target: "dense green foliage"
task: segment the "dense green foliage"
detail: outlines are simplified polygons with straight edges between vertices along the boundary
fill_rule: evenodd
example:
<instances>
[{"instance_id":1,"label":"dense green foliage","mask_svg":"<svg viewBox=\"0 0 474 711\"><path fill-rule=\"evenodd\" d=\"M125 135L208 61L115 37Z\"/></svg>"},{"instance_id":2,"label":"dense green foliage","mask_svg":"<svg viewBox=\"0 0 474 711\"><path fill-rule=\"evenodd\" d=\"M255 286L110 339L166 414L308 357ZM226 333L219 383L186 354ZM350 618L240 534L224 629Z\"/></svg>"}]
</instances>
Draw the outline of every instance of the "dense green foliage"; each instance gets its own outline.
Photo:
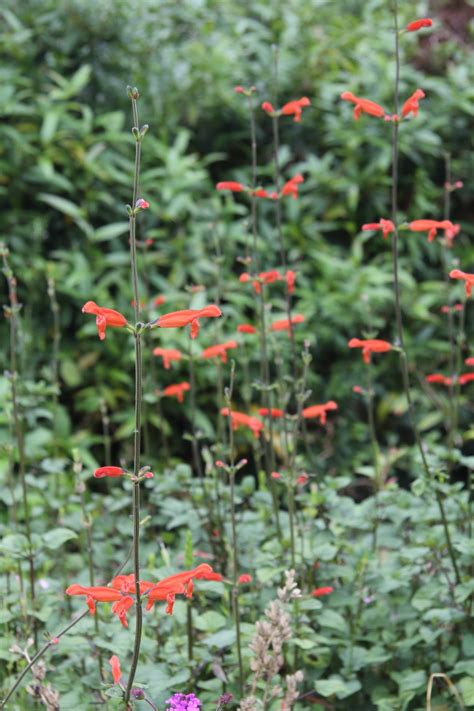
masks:
<instances>
[{"instance_id":1,"label":"dense green foliage","mask_svg":"<svg viewBox=\"0 0 474 711\"><path fill-rule=\"evenodd\" d=\"M178 599L172 618L159 606L145 621L145 633L136 681L162 710L173 691L195 691L207 710L225 689L238 693L230 585L230 490L214 459L228 457L226 422L218 416L231 367L198 358L202 348L236 336L237 323L256 322L254 292L238 279L252 244L248 199L215 191L217 180L250 181L250 148L247 103L233 85L256 86L257 105L274 97L274 44L279 51L278 105L304 95L312 100L300 123L282 120L279 159L284 179L303 173L299 199L283 201L283 235L289 265L297 272L296 309L307 320L295 333L300 372L305 341L312 359L304 389L311 392L308 404L337 400L338 408L323 428L310 421L296 458L296 470L309 476L308 485L295 487L297 512L297 575L304 599L291 604L293 638L287 642L282 676L303 668L305 675L297 708L394 711L423 709L429 674L443 671L457 684L467 707L474 707L473 544L470 487L474 456L471 383L459 393L459 438L448 448L451 411L447 390L424 383L426 373L448 373L451 346L442 305L463 299L463 284L444 280L453 259L466 271L473 272L471 137L474 97L467 4L400 2L401 26L415 17L434 16L433 32L410 36L403 44L401 97L422 86L427 94L419 115L400 131L400 222L423 218L442 219L446 153L451 155L452 178L465 184L451 195L451 215L463 226L452 251L418 233L400 231L400 284L415 409L434 477L426 478L414 440L396 352L374 358L375 416L382 474L378 482L371 452L365 400L351 390L354 385L367 386L367 367L346 342L353 337L396 340L390 241L359 228L390 214L391 127L366 116L354 123L351 108L338 98L343 90L373 99L391 110L394 74L392 18L387 1L375 0L258 2L238 4L229 0L140 1L93 0L4 0L0 13L0 227L19 292L18 390L25 436L26 472L39 593L33 616L53 635L84 603L63 595L71 581L89 582L88 566L93 565L96 583L106 585L127 556L131 540L131 484L91 478L96 466L129 463L133 456L133 347L128 334L109 329L105 343L97 340L94 319L80 313L88 299L132 317L127 205L131 200L134 142L125 85L140 87L140 120L151 125L143 144L140 194L151 203L138 222L140 290L146 322L165 312L220 303L224 318L204 323L195 348L196 409L161 396L165 385L190 378L186 359L167 372L151 350L157 345L189 350L188 332L155 330L145 336L143 458L156 475L145 483L141 557L146 576L156 579L207 560L227 577L225 583L198 582L192 607ZM287 489L278 481L282 542L276 537L269 484L252 434L236 432L237 455L250 461L237 475L239 568L254 577L240 592L244 663L248 675L255 626L291 564ZM11 398L10 319L0 322L3 412L0 422L0 589L2 593L0 663L7 691L24 664L12 646L26 647L24 595L19 594L17 573L27 562ZM45 656L47 679L60 694L60 709L87 709L108 699L109 708L123 708L107 667L102 682L98 659L118 654L126 670L134 639L103 606L96 620L88 617ZM235 361L234 407L256 414L263 401L258 342L246 337L231 355ZM295 385L289 374L290 341L278 332L269 339L274 396L283 400ZM259 202L259 256L264 269L282 267L275 237L273 202ZM257 110L258 184L273 185L271 121ZM472 304L454 318L458 351L466 358L472 325ZM443 497L461 578L456 584L436 497ZM286 317L283 290L276 285L267 311L271 320ZM204 481L196 476L191 447L193 418L205 471ZM285 436L277 425L272 444L278 466L284 462ZM25 688L7 706L13 710L32 707ZM186 622L192 614L195 653L189 661ZM438 688L439 710L455 708L455 700ZM309 595L314 586L334 586L332 595L319 599ZM166 298L164 306L154 305L158 293ZM2 304L9 299L2 279Z\"/></svg>"}]
</instances>

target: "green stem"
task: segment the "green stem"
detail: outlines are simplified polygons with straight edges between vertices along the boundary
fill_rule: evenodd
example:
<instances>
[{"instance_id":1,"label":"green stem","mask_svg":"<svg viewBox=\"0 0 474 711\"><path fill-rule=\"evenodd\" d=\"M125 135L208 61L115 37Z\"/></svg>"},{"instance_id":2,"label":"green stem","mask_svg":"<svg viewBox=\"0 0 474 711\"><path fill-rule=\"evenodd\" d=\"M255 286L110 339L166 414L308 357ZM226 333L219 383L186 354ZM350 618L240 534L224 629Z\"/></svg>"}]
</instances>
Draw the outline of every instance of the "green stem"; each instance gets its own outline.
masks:
<instances>
[{"instance_id":1,"label":"green stem","mask_svg":"<svg viewBox=\"0 0 474 711\"><path fill-rule=\"evenodd\" d=\"M368 382L367 403L369 431L374 465L374 481L375 511L375 516L373 538L373 548L376 549L377 545L377 536L379 516L379 491L381 483L380 462L380 454L376 434L374 414L373 396L374 394L373 390L372 367L372 363L367 364L367 376Z\"/></svg>"},{"instance_id":2,"label":"green stem","mask_svg":"<svg viewBox=\"0 0 474 711\"><path fill-rule=\"evenodd\" d=\"M407 356L404 345L404 338L400 296L398 257L398 230L397 226L398 200L398 172L399 150L399 122L394 120L392 132L392 172L391 205L392 222L395 228L392 243L393 272L397 331L400 348L400 355L403 385L408 407L410 422L428 482L433 480L415 418L414 409L410 391L410 382ZM436 482L434 482L436 498L440 514L450 558L452 563L457 583L459 584L461 579L455 556L442 497ZM398 115L399 107L400 57L398 15L398 0L394 0L395 59L396 65L394 97L394 113Z\"/></svg>"}]
</instances>

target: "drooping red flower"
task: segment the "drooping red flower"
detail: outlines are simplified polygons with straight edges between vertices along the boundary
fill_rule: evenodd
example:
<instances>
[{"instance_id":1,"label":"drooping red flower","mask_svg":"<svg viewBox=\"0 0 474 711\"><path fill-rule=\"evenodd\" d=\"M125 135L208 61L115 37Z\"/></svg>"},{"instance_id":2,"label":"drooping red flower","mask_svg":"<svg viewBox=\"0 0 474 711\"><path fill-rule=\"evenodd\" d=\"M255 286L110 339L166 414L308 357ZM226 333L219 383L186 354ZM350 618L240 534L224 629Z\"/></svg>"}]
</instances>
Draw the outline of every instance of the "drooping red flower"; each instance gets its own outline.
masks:
<instances>
[{"instance_id":1,"label":"drooping red flower","mask_svg":"<svg viewBox=\"0 0 474 711\"><path fill-rule=\"evenodd\" d=\"M474 285L474 274L464 272L458 269L450 270L449 276L454 279L460 279L465 281L465 292L468 299L471 295Z\"/></svg>"},{"instance_id":2,"label":"drooping red flower","mask_svg":"<svg viewBox=\"0 0 474 711\"><path fill-rule=\"evenodd\" d=\"M184 403L184 393L190 390L190 385L187 381L179 383L170 385L164 388L163 395L169 397L175 397L179 403Z\"/></svg>"},{"instance_id":3,"label":"drooping red flower","mask_svg":"<svg viewBox=\"0 0 474 711\"><path fill-rule=\"evenodd\" d=\"M122 476L126 471L120 467L116 466L105 466L99 468L94 471L94 477L97 478L111 477L114 478Z\"/></svg>"},{"instance_id":4,"label":"drooping red flower","mask_svg":"<svg viewBox=\"0 0 474 711\"><path fill-rule=\"evenodd\" d=\"M95 614L95 602L113 602L118 601L122 598L122 594L120 592L104 586L82 586L76 583L74 583L66 589L65 593L72 596L77 595L82 595L86 596L86 602L91 614Z\"/></svg>"},{"instance_id":5,"label":"drooping red flower","mask_svg":"<svg viewBox=\"0 0 474 711\"><path fill-rule=\"evenodd\" d=\"M300 174L298 174L286 182L283 186L281 190L281 195L284 196L291 195L293 199L298 199L298 188L299 184L303 183L305 178Z\"/></svg>"},{"instance_id":6,"label":"drooping red flower","mask_svg":"<svg viewBox=\"0 0 474 711\"><path fill-rule=\"evenodd\" d=\"M234 340L230 340L222 344L215 345L207 348L202 352L201 356L205 359L209 359L219 357L223 363L227 363L227 351L238 347L238 343Z\"/></svg>"},{"instance_id":7,"label":"drooping red flower","mask_svg":"<svg viewBox=\"0 0 474 711\"><path fill-rule=\"evenodd\" d=\"M268 101L261 103L261 108L270 115L294 115L294 122L300 122L303 108L310 105L311 103L308 97L303 97L300 99L291 101L286 103L279 110L275 110L272 104Z\"/></svg>"},{"instance_id":8,"label":"drooping red flower","mask_svg":"<svg viewBox=\"0 0 474 711\"><path fill-rule=\"evenodd\" d=\"M182 358L182 354L179 350L175 349L168 349L157 347L153 350L153 354L162 358L162 361L165 369L170 369L171 361L178 361Z\"/></svg>"},{"instance_id":9,"label":"drooping red flower","mask_svg":"<svg viewBox=\"0 0 474 711\"><path fill-rule=\"evenodd\" d=\"M149 589L147 593L148 600L146 608L147 610L151 609L156 601L163 600L167 600L168 604L166 610L166 614L172 614L175 597L176 594L184 594L189 598L193 597L193 579L202 579L210 581L222 581L222 576L214 571L210 565L204 563L191 570L176 574L168 577L160 581Z\"/></svg>"},{"instance_id":10,"label":"drooping red flower","mask_svg":"<svg viewBox=\"0 0 474 711\"><path fill-rule=\"evenodd\" d=\"M285 276L286 283L288 292L290 295L294 293L295 287L296 277L296 273L292 270L287 270Z\"/></svg>"},{"instance_id":11,"label":"drooping red flower","mask_svg":"<svg viewBox=\"0 0 474 711\"><path fill-rule=\"evenodd\" d=\"M141 209L145 209L149 208L149 202L142 198L138 198L135 204L135 208Z\"/></svg>"},{"instance_id":12,"label":"drooping red flower","mask_svg":"<svg viewBox=\"0 0 474 711\"><path fill-rule=\"evenodd\" d=\"M464 363L469 366L472 367L474 367L474 357L469 357L465 359Z\"/></svg>"},{"instance_id":13,"label":"drooping red flower","mask_svg":"<svg viewBox=\"0 0 474 711\"><path fill-rule=\"evenodd\" d=\"M256 328L250 324L241 324L237 326L237 330L239 333L254 334L258 331Z\"/></svg>"},{"instance_id":14,"label":"drooping red flower","mask_svg":"<svg viewBox=\"0 0 474 711\"><path fill-rule=\"evenodd\" d=\"M367 99L358 97L350 92L343 92L340 96L341 99L355 104L354 111L354 119L358 120L361 113L366 113L372 116L379 117L385 117L385 110L379 104Z\"/></svg>"},{"instance_id":15,"label":"drooping red flower","mask_svg":"<svg viewBox=\"0 0 474 711\"><path fill-rule=\"evenodd\" d=\"M270 102L266 101L261 104L262 111L263 110L269 114L274 114L275 112L275 110L273 106Z\"/></svg>"},{"instance_id":16,"label":"drooping red flower","mask_svg":"<svg viewBox=\"0 0 474 711\"><path fill-rule=\"evenodd\" d=\"M410 32L414 32L422 28L431 27L433 23L432 19L428 18L421 18L416 20L409 23L406 27L406 31Z\"/></svg>"},{"instance_id":17,"label":"drooping red flower","mask_svg":"<svg viewBox=\"0 0 474 711\"><path fill-rule=\"evenodd\" d=\"M391 232L395 232L395 227L392 221L385 219L381 218L378 223L370 223L362 225L362 230L367 231L372 231L370 230L378 231L380 230L384 239L386 239Z\"/></svg>"},{"instance_id":18,"label":"drooping red flower","mask_svg":"<svg viewBox=\"0 0 474 711\"><path fill-rule=\"evenodd\" d=\"M173 328L191 325L191 338L193 339L197 337L200 328L199 319L209 317L211 318L220 317L222 314L221 310L215 305L210 305L200 309L190 309L173 312L160 316L157 321L157 326L161 328Z\"/></svg>"},{"instance_id":19,"label":"drooping red flower","mask_svg":"<svg viewBox=\"0 0 474 711\"><path fill-rule=\"evenodd\" d=\"M285 414L283 410L278 408L260 408L259 411L259 415L263 417L267 416L273 418L273 419L278 418L282 418Z\"/></svg>"},{"instance_id":20,"label":"drooping red flower","mask_svg":"<svg viewBox=\"0 0 474 711\"><path fill-rule=\"evenodd\" d=\"M323 404L314 405L303 409L302 414L305 419L309 419L318 418L321 424L325 424L327 420L327 411L338 410L338 404L334 401L329 401Z\"/></svg>"},{"instance_id":21,"label":"drooping red flower","mask_svg":"<svg viewBox=\"0 0 474 711\"><path fill-rule=\"evenodd\" d=\"M113 655L109 660L109 664L110 664L115 685L120 683L121 673L120 663L119 659L117 655Z\"/></svg>"},{"instance_id":22,"label":"drooping red flower","mask_svg":"<svg viewBox=\"0 0 474 711\"><path fill-rule=\"evenodd\" d=\"M445 386L452 386L452 378L446 377L441 374L430 374L425 377L426 382L434 384L441 384Z\"/></svg>"},{"instance_id":23,"label":"drooping red flower","mask_svg":"<svg viewBox=\"0 0 474 711\"><path fill-rule=\"evenodd\" d=\"M230 417L232 429L235 430L242 426L250 429L253 433L254 437L258 439L260 434L264 427L263 423L257 417L248 415L237 411L233 411L226 407L223 407L220 412L224 417Z\"/></svg>"},{"instance_id":24,"label":"drooping red flower","mask_svg":"<svg viewBox=\"0 0 474 711\"><path fill-rule=\"evenodd\" d=\"M251 281L254 289L255 293L260 294L262 284L267 285L276 281L284 280L282 274L277 270L270 270L268 271L262 272L254 276L249 274L245 272L240 275L239 280L242 283L247 283Z\"/></svg>"},{"instance_id":25,"label":"drooping red flower","mask_svg":"<svg viewBox=\"0 0 474 711\"><path fill-rule=\"evenodd\" d=\"M291 321L287 319L278 320L272 323L270 327L270 331L285 331L285 330L289 333L292 326L301 323L305 322L305 317L300 314L295 314L291 319Z\"/></svg>"},{"instance_id":26,"label":"drooping red flower","mask_svg":"<svg viewBox=\"0 0 474 711\"><path fill-rule=\"evenodd\" d=\"M364 339L353 338L348 343L349 348L362 348L363 361L368 364L370 363L371 353L389 352L394 347L389 342L378 339Z\"/></svg>"},{"instance_id":27,"label":"drooping red flower","mask_svg":"<svg viewBox=\"0 0 474 711\"><path fill-rule=\"evenodd\" d=\"M437 230L442 229L445 231L445 235L450 243L460 229L460 225L455 225L449 220L445 220L439 221L427 219L423 219L419 220L416 220L409 223L409 230L417 232L428 232L428 242L432 242L435 238L437 234Z\"/></svg>"},{"instance_id":28,"label":"drooping red flower","mask_svg":"<svg viewBox=\"0 0 474 711\"><path fill-rule=\"evenodd\" d=\"M418 114L419 106L419 101L425 97L425 93L421 89L417 89L404 103L402 109L402 117L407 117L411 112L415 118Z\"/></svg>"},{"instance_id":29,"label":"drooping red flower","mask_svg":"<svg viewBox=\"0 0 474 711\"><path fill-rule=\"evenodd\" d=\"M464 385L468 383L469 382L473 382L474 380L474 373L466 373L459 375L458 381L460 385Z\"/></svg>"},{"instance_id":30,"label":"drooping red flower","mask_svg":"<svg viewBox=\"0 0 474 711\"><path fill-rule=\"evenodd\" d=\"M128 628L128 621L126 615L127 611L134 605L134 599L130 596L122 596L120 600L116 601L112 606L112 613L116 615L123 627Z\"/></svg>"},{"instance_id":31,"label":"drooping red flower","mask_svg":"<svg viewBox=\"0 0 474 711\"><path fill-rule=\"evenodd\" d=\"M251 583L253 579L251 575L249 574L241 574L238 579L238 583L241 584L246 584Z\"/></svg>"},{"instance_id":32,"label":"drooping red flower","mask_svg":"<svg viewBox=\"0 0 474 711\"><path fill-rule=\"evenodd\" d=\"M96 317L96 322L98 333L100 340L104 340L106 336L106 327L122 327L127 325L127 321L123 315L117 311L106 307L99 307L94 301L89 301L84 304L82 311L83 313L94 314Z\"/></svg>"},{"instance_id":33,"label":"drooping red flower","mask_svg":"<svg viewBox=\"0 0 474 711\"><path fill-rule=\"evenodd\" d=\"M316 597L320 597L325 596L332 593L334 590L334 588L330 586L325 586L327 587L321 587L313 589L311 593L312 596Z\"/></svg>"},{"instance_id":34,"label":"drooping red flower","mask_svg":"<svg viewBox=\"0 0 474 711\"><path fill-rule=\"evenodd\" d=\"M239 192L246 191L248 188L240 182L232 181L224 181L217 183L216 190L228 190L234 192Z\"/></svg>"}]
</instances>

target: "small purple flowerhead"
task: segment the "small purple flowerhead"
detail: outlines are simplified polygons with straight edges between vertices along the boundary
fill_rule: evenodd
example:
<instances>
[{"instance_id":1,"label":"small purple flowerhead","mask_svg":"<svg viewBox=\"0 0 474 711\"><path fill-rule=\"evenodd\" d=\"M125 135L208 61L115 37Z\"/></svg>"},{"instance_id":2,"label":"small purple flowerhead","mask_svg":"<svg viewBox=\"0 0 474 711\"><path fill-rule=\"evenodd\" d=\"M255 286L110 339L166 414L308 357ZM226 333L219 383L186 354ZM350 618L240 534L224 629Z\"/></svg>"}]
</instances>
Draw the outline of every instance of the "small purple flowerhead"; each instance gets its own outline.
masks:
<instances>
[{"instance_id":1,"label":"small purple flowerhead","mask_svg":"<svg viewBox=\"0 0 474 711\"><path fill-rule=\"evenodd\" d=\"M175 693L172 697L167 700L166 703L171 705L166 708L166 711L200 711L201 707L201 701L193 693L189 694Z\"/></svg>"}]
</instances>

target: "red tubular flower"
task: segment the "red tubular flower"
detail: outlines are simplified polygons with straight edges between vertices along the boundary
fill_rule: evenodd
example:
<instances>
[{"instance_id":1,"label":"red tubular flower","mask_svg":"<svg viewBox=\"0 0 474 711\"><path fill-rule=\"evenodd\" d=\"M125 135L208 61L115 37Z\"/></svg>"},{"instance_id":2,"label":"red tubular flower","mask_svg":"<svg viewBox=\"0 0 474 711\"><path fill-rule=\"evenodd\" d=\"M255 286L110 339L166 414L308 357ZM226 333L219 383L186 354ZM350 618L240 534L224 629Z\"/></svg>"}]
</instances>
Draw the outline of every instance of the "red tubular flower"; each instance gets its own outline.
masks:
<instances>
[{"instance_id":1,"label":"red tubular flower","mask_svg":"<svg viewBox=\"0 0 474 711\"><path fill-rule=\"evenodd\" d=\"M263 102L261 105L262 110L269 114L274 114L275 112L273 105L270 102L266 101L267 102Z\"/></svg>"},{"instance_id":2,"label":"red tubular flower","mask_svg":"<svg viewBox=\"0 0 474 711\"><path fill-rule=\"evenodd\" d=\"M252 432L255 438L259 438L260 433L264 427L263 423L256 417L247 415L247 414L236 411L232 411L225 407L220 410L221 415L231 418L231 425L233 430L237 430L240 426L249 428Z\"/></svg>"},{"instance_id":3,"label":"red tubular flower","mask_svg":"<svg viewBox=\"0 0 474 711\"><path fill-rule=\"evenodd\" d=\"M447 220L439 221L427 219L423 219L419 220L416 220L409 223L409 230L417 232L428 232L428 242L432 242L436 237L438 229L443 229L448 242L452 243L452 241L460 229L460 225L454 225L451 221Z\"/></svg>"},{"instance_id":4,"label":"red tubular flower","mask_svg":"<svg viewBox=\"0 0 474 711\"><path fill-rule=\"evenodd\" d=\"M260 408L259 411L259 415L263 417L268 416L275 419L276 418L281 418L285 415L284 411L278 408Z\"/></svg>"},{"instance_id":5,"label":"red tubular flower","mask_svg":"<svg viewBox=\"0 0 474 711\"><path fill-rule=\"evenodd\" d=\"M407 117L411 112L415 118L418 115L419 105L419 100L425 98L425 94L422 89L417 89L404 103L402 109L402 117Z\"/></svg>"},{"instance_id":6,"label":"red tubular flower","mask_svg":"<svg viewBox=\"0 0 474 711\"><path fill-rule=\"evenodd\" d=\"M112 606L112 613L116 615L123 627L128 628L128 621L126 617L127 612L134 604L134 599L130 596L122 596L120 600L115 602Z\"/></svg>"},{"instance_id":7,"label":"red tubular flower","mask_svg":"<svg viewBox=\"0 0 474 711\"><path fill-rule=\"evenodd\" d=\"M405 29L409 32L413 32L418 30L422 28L431 27L433 23L432 19L428 18L421 18L411 22L407 25Z\"/></svg>"},{"instance_id":8,"label":"red tubular flower","mask_svg":"<svg viewBox=\"0 0 474 711\"><path fill-rule=\"evenodd\" d=\"M309 106L311 102L308 97L303 97L300 99L291 101L287 103L281 108L280 113L283 115L293 115L295 123L301 121L302 108Z\"/></svg>"},{"instance_id":9,"label":"red tubular flower","mask_svg":"<svg viewBox=\"0 0 474 711\"><path fill-rule=\"evenodd\" d=\"M238 579L238 583L241 584L246 584L251 583L253 579L251 575L249 574L241 574Z\"/></svg>"},{"instance_id":10,"label":"red tubular flower","mask_svg":"<svg viewBox=\"0 0 474 711\"><path fill-rule=\"evenodd\" d=\"M281 479L281 474L279 472L273 471L275 472L271 472L271 478L276 479Z\"/></svg>"},{"instance_id":11,"label":"red tubular flower","mask_svg":"<svg viewBox=\"0 0 474 711\"><path fill-rule=\"evenodd\" d=\"M157 326L161 328L174 328L191 325L191 339L196 338L199 332L199 319L207 317L220 317L222 314L221 310L215 305L210 305L201 309L191 309L178 311L160 316L157 321Z\"/></svg>"},{"instance_id":12,"label":"red tubular flower","mask_svg":"<svg viewBox=\"0 0 474 711\"><path fill-rule=\"evenodd\" d=\"M167 600L166 614L172 614L175 597L176 594L185 594L188 599L192 597L194 579L202 579L212 581L222 581L222 576L214 571L210 565L204 563L191 570L176 574L168 577L151 586L147 594L148 598L146 609L151 609L156 601L163 600Z\"/></svg>"},{"instance_id":13,"label":"red tubular flower","mask_svg":"<svg viewBox=\"0 0 474 711\"><path fill-rule=\"evenodd\" d=\"M163 304L166 300L165 296L161 295L157 295L159 296L155 297L154 302L153 302L155 306L159 306Z\"/></svg>"},{"instance_id":14,"label":"red tubular flower","mask_svg":"<svg viewBox=\"0 0 474 711\"><path fill-rule=\"evenodd\" d=\"M290 332L291 326L304 322L305 320L304 316L300 314L297 314L291 318L291 323L289 319L278 320L272 323L269 330L273 331L282 331L286 330L286 331Z\"/></svg>"},{"instance_id":15,"label":"red tubular flower","mask_svg":"<svg viewBox=\"0 0 474 711\"><path fill-rule=\"evenodd\" d=\"M162 357L162 361L165 369L170 369L170 365L172 361L178 361L182 358L182 354L179 350L175 349L167 349L158 347L153 350L153 354L156 356Z\"/></svg>"},{"instance_id":16,"label":"red tubular flower","mask_svg":"<svg viewBox=\"0 0 474 711\"><path fill-rule=\"evenodd\" d=\"M470 298L474 284L474 274L466 273L458 269L453 269L449 274L450 277L454 279L460 279L465 281L465 289L466 297Z\"/></svg>"},{"instance_id":17,"label":"red tubular flower","mask_svg":"<svg viewBox=\"0 0 474 711\"><path fill-rule=\"evenodd\" d=\"M256 328L250 324L241 324L237 326L237 330L239 333L254 334L258 331Z\"/></svg>"},{"instance_id":18,"label":"red tubular flower","mask_svg":"<svg viewBox=\"0 0 474 711\"><path fill-rule=\"evenodd\" d=\"M362 112L377 117L385 117L385 110L378 104L370 100L356 96L350 92L343 92L340 96L341 99L351 102L355 104L354 111L354 119L358 120Z\"/></svg>"},{"instance_id":19,"label":"red tubular flower","mask_svg":"<svg viewBox=\"0 0 474 711\"><path fill-rule=\"evenodd\" d=\"M272 195L268 193L265 189L261 188L260 188L253 190L251 194L255 197L262 198L272 198Z\"/></svg>"},{"instance_id":20,"label":"red tubular flower","mask_svg":"<svg viewBox=\"0 0 474 711\"><path fill-rule=\"evenodd\" d=\"M362 348L362 354L365 363L369 364L370 362L371 353L387 352L392 349L392 345L387 341L376 339L369 339L365 340L354 338L347 343L350 348Z\"/></svg>"},{"instance_id":21,"label":"red tubular flower","mask_svg":"<svg viewBox=\"0 0 474 711\"><path fill-rule=\"evenodd\" d=\"M247 187L240 182L232 181L225 181L217 183L216 188L218 190L228 190L234 192L239 192L246 191Z\"/></svg>"},{"instance_id":22,"label":"red tubular flower","mask_svg":"<svg viewBox=\"0 0 474 711\"><path fill-rule=\"evenodd\" d=\"M323 404L315 405L303 409L302 413L304 418L307 419L319 418L320 424L325 424L327 420L327 411L338 410L338 404L334 401L329 401Z\"/></svg>"},{"instance_id":23,"label":"red tubular flower","mask_svg":"<svg viewBox=\"0 0 474 711\"><path fill-rule=\"evenodd\" d=\"M89 301L82 307L82 312L96 315L96 322L98 333L100 340L104 340L106 336L106 326L115 327L122 327L128 324L124 316L117 311L109 308L99 307L94 301Z\"/></svg>"},{"instance_id":24,"label":"red tubular flower","mask_svg":"<svg viewBox=\"0 0 474 711\"><path fill-rule=\"evenodd\" d=\"M114 478L122 476L126 472L121 467L113 466L105 466L95 470L93 477L98 478L110 477Z\"/></svg>"},{"instance_id":25,"label":"red tubular flower","mask_svg":"<svg viewBox=\"0 0 474 711\"><path fill-rule=\"evenodd\" d=\"M470 382L474 381L474 373L464 373L466 374L461 374L458 379L458 381L460 385L464 385Z\"/></svg>"},{"instance_id":26,"label":"red tubular flower","mask_svg":"<svg viewBox=\"0 0 474 711\"><path fill-rule=\"evenodd\" d=\"M270 270L265 272L261 272L258 276L260 281L264 284L267 285L276 281L280 281L284 278L278 270Z\"/></svg>"},{"instance_id":27,"label":"red tubular flower","mask_svg":"<svg viewBox=\"0 0 474 711\"><path fill-rule=\"evenodd\" d=\"M184 393L190 390L190 386L189 382L182 382L177 384L172 384L164 388L163 395L169 397L175 397L179 403L184 403Z\"/></svg>"},{"instance_id":28,"label":"red tubular flower","mask_svg":"<svg viewBox=\"0 0 474 711\"><path fill-rule=\"evenodd\" d=\"M448 377L446 377L441 374L431 374L425 377L426 382L436 384L441 384L445 386L450 386L452 383L452 379Z\"/></svg>"},{"instance_id":29,"label":"red tubular flower","mask_svg":"<svg viewBox=\"0 0 474 711\"><path fill-rule=\"evenodd\" d=\"M334 590L334 588L330 586L325 586L327 587L321 587L313 589L311 593L312 596L316 597L320 597L325 596L332 593Z\"/></svg>"},{"instance_id":30,"label":"red tubular flower","mask_svg":"<svg viewBox=\"0 0 474 711\"><path fill-rule=\"evenodd\" d=\"M288 294L293 294L295 289L296 275L295 271L289 270L288 270L285 275L286 284L287 286Z\"/></svg>"},{"instance_id":31,"label":"red tubular flower","mask_svg":"<svg viewBox=\"0 0 474 711\"><path fill-rule=\"evenodd\" d=\"M474 367L474 357L469 357L464 360L465 364L471 367Z\"/></svg>"},{"instance_id":32,"label":"red tubular flower","mask_svg":"<svg viewBox=\"0 0 474 711\"><path fill-rule=\"evenodd\" d=\"M457 303L452 306L446 305L442 306L440 310L442 313L459 312L463 310L463 304L459 303Z\"/></svg>"},{"instance_id":33,"label":"red tubular flower","mask_svg":"<svg viewBox=\"0 0 474 711\"><path fill-rule=\"evenodd\" d=\"M121 674L120 663L119 658L114 654L109 660L109 664L110 664L115 685L120 683Z\"/></svg>"},{"instance_id":34,"label":"red tubular flower","mask_svg":"<svg viewBox=\"0 0 474 711\"><path fill-rule=\"evenodd\" d=\"M149 202L148 202L142 198L138 198L135 204L135 208L144 209L150 208L149 207Z\"/></svg>"},{"instance_id":35,"label":"red tubular flower","mask_svg":"<svg viewBox=\"0 0 474 711\"><path fill-rule=\"evenodd\" d=\"M362 230L367 231L372 231L370 230L378 231L382 231L382 235L385 240L390 233L395 231L395 227L392 221L381 218L379 223L371 223L362 225Z\"/></svg>"},{"instance_id":36,"label":"red tubular flower","mask_svg":"<svg viewBox=\"0 0 474 711\"><path fill-rule=\"evenodd\" d=\"M230 341L220 344L206 348L201 354L203 358L208 359L219 357L223 363L227 363L227 351L238 347L238 343L234 340L230 340Z\"/></svg>"},{"instance_id":37,"label":"red tubular flower","mask_svg":"<svg viewBox=\"0 0 474 711\"><path fill-rule=\"evenodd\" d=\"M82 586L78 584L73 584L66 589L65 593L72 596L77 595L82 595L86 596L86 602L91 614L95 614L95 602L112 602L119 601L122 597L121 593L108 587L100 586Z\"/></svg>"},{"instance_id":38,"label":"red tubular flower","mask_svg":"<svg viewBox=\"0 0 474 711\"><path fill-rule=\"evenodd\" d=\"M298 476L296 480L296 484L301 486L305 485L308 481L309 479L307 475L305 474L301 474L303 475Z\"/></svg>"},{"instance_id":39,"label":"red tubular flower","mask_svg":"<svg viewBox=\"0 0 474 711\"><path fill-rule=\"evenodd\" d=\"M291 195L294 199L298 199L298 188L299 184L303 183L305 178L300 174L298 174L286 182L283 186L281 190L281 195L284 196Z\"/></svg>"}]
</instances>

